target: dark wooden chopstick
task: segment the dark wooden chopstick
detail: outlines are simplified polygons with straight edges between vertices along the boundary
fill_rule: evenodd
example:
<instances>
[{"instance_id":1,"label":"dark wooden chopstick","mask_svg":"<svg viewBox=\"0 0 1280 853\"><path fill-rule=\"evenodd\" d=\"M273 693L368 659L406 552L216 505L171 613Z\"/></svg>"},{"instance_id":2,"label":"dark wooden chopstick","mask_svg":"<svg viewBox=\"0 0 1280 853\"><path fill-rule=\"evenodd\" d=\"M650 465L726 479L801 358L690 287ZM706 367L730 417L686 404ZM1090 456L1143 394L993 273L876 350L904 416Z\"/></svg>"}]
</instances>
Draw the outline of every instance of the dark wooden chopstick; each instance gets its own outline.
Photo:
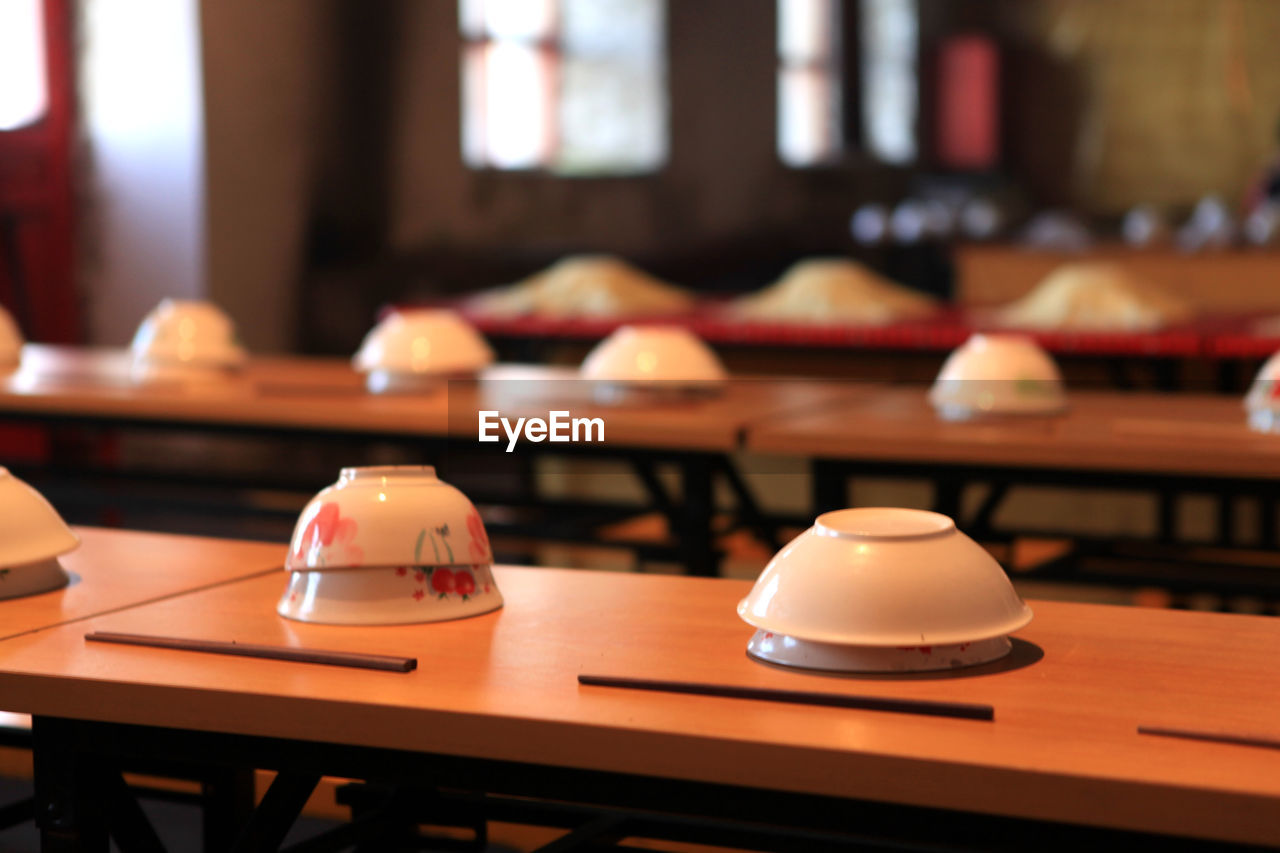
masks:
<instances>
[{"instance_id":1,"label":"dark wooden chopstick","mask_svg":"<svg viewBox=\"0 0 1280 853\"><path fill-rule=\"evenodd\" d=\"M333 651L172 637L108 632L92 632L85 634L85 641L102 642L271 659L400 672L408 672L418 668L416 658Z\"/></svg>"},{"instance_id":2,"label":"dark wooden chopstick","mask_svg":"<svg viewBox=\"0 0 1280 853\"><path fill-rule=\"evenodd\" d=\"M874 696L788 690L784 689L744 687L740 686L585 674L579 674L578 683L585 685L637 689L663 692L782 702L799 704L906 713L990 721L994 719L994 708L990 705Z\"/></svg>"},{"instance_id":3,"label":"dark wooden chopstick","mask_svg":"<svg viewBox=\"0 0 1280 853\"><path fill-rule=\"evenodd\" d=\"M1136 731L1140 734L1239 745L1280 750L1280 739L1222 732L1212 732L1150 726L1138 726Z\"/></svg>"}]
</instances>

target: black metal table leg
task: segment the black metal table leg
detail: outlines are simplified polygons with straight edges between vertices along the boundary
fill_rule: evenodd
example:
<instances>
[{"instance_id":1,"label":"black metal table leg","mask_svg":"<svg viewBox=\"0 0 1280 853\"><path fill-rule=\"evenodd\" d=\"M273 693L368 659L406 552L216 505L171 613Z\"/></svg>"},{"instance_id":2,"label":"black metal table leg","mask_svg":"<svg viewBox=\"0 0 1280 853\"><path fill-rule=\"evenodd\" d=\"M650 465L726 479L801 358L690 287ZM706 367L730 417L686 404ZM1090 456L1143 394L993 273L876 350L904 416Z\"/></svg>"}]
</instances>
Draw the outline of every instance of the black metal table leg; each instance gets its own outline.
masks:
<instances>
[{"instance_id":1,"label":"black metal table leg","mask_svg":"<svg viewBox=\"0 0 1280 853\"><path fill-rule=\"evenodd\" d=\"M715 547L712 520L714 509L713 480L714 466L712 458L702 455L695 455L683 459L680 466L683 492L683 499L680 511L680 528L677 532L679 553L688 574L698 576L714 576L718 574L719 562Z\"/></svg>"},{"instance_id":2,"label":"black metal table leg","mask_svg":"<svg viewBox=\"0 0 1280 853\"><path fill-rule=\"evenodd\" d=\"M230 849L239 828L245 825L253 813L255 802L254 771L234 768L210 768L201 778L202 798L202 829L203 849L208 853Z\"/></svg>"},{"instance_id":3,"label":"black metal table leg","mask_svg":"<svg viewBox=\"0 0 1280 853\"><path fill-rule=\"evenodd\" d=\"M122 774L117 768L104 766L97 767L94 795L106 803L109 831L119 848L127 853L164 853L165 848L134 795L125 782Z\"/></svg>"},{"instance_id":4,"label":"black metal table leg","mask_svg":"<svg viewBox=\"0 0 1280 853\"><path fill-rule=\"evenodd\" d=\"M811 480L811 512L814 517L828 511L845 508L848 504L848 473L843 464L830 460L816 459L810 464Z\"/></svg>"},{"instance_id":5,"label":"black metal table leg","mask_svg":"<svg viewBox=\"0 0 1280 853\"><path fill-rule=\"evenodd\" d=\"M1167 544L1175 542L1177 538L1177 495L1167 490L1162 490L1157 494L1158 506L1157 540L1162 543Z\"/></svg>"},{"instance_id":6,"label":"black metal table leg","mask_svg":"<svg viewBox=\"0 0 1280 853\"><path fill-rule=\"evenodd\" d=\"M738 521L761 539L775 551L782 545L778 538L778 525L770 520L761 509L749 486L736 467L732 458L726 455L718 459L717 466L726 484L732 492L736 501Z\"/></svg>"},{"instance_id":7,"label":"black metal table leg","mask_svg":"<svg viewBox=\"0 0 1280 853\"><path fill-rule=\"evenodd\" d=\"M76 722L51 718L36 717L33 722L34 774L36 797L36 817L40 832L42 853L108 853L108 837L106 817L94 795L94 783L100 776L97 761L80 747Z\"/></svg>"},{"instance_id":8,"label":"black metal table leg","mask_svg":"<svg viewBox=\"0 0 1280 853\"><path fill-rule=\"evenodd\" d=\"M1259 500L1260 521L1259 525L1260 547L1268 549L1273 549L1277 547L1277 499L1270 496L1263 496Z\"/></svg>"},{"instance_id":9,"label":"black metal table leg","mask_svg":"<svg viewBox=\"0 0 1280 853\"><path fill-rule=\"evenodd\" d=\"M959 517L961 509L961 498L965 482L961 479L940 476L935 480L934 511L950 517L956 521L957 526L963 526L963 522Z\"/></svg>"},{"instance_id":10,"label":"black metal table leg","mask_svg":"<svg viewBox=\"0 0 1280 853\"><path fill-rule=\"evenodd\" d=\"M320 774L302 771L281 771L275 779L248 823L243 829L232 849L233 853L254 853L278 850L321 778Z\"/></svg>"},{"instance_id":11,"label":"black metal table leg","mask_svg":"<svg viewBox=\"0 0 1280 853\"><path fill-rule=\"evenodd\" d=\"M1236 509L1234 496L1228 493L1221 493L1217 496L1218 500L1217 509L1217 537L1220 545L1227 546L1232 544L1236 536Z\"/></svg>"}]
</instances>

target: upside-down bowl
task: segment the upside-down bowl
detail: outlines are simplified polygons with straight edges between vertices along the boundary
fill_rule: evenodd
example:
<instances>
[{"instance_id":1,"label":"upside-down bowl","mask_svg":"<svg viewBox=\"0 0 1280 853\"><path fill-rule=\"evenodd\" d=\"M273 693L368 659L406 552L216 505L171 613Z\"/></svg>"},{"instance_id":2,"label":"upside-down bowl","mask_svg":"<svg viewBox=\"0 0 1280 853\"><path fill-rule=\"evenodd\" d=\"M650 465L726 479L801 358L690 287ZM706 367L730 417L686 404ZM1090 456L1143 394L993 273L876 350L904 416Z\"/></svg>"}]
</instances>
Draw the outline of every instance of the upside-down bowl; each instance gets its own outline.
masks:
<instances>
[{"instance_id":1,"label":"upside-down bowl","mask_svg":"<svg viewBox=\"0 0 1280 853\"><path fill-rule=\"evenodd\" d=\"M1257 373L1244 400L1249 425L1256 430L1264 432L1280 432L1280 352L1276 352L1266 361Z\"/></svg>"},{"instance_id":2,"label":"upside-down bowl","mask_svg":"<svg viewBox=\"0 0 1280 853\"><path fill-rule=\"evenodd\" d=\"M368 332L352 361L354 369L366 375L367 389L373 393L394 393L433 390L450 378L471 377L494 361L494 353L479 332L457 313L446 309L410 309L392 312Z\"/></svg>"},{"instance_id":3,"label":"upside-down bowl","mask_svg":"<svg viewBox=\"0 0 1280 853\"><path fill-rule=\"evenodd\" d=\"M35 489L4 468L0 467L0 583L0 599L13 598L57 589L67 584L68 577L56 558L78 547L80 541L49 502Z\"/></svg>"},{"instance_id":4,"label":"upside-down bowl","mask_svg":"<svg viewBox=\"0 0 1280 853\"><path fill-rule=\"evenodd\" d=\"M294 531L286 561L290 581L276 611L291 619L338 624L390 624L439 621L484 613L502 607L502 598L491 573L492 553L485 527L476 508L459 490L439 480L431 466L380 466L342 469L338 481L317 494L302 511Z\"/></svg>"},{"instance_id":5,"label":"upside-down bowl","mask_svg":"<svg viewBox=\"0 0 1280 853\"><path fill-rule=\"evenodd\" d=\"M206 301L165 298L142 320L131 343L132 365L131 374L134 381L142 384L159 383L200 384L224 381L235 376L247 360L247 353L237 340L234 324L228 315L215 305Z\"/></svg>"},{"instance_id":6,"label":"upside-down bowl","mask_svg":"<svg viewBox=\"0 0 1280 853\"><path fill-rule=\"evenodd\" d=\"M1006 654L1012 646L1006 637L1031 621L1031 611L1017 595L1001 567L982 547L959 531L949 517L928 511L893 508L858 508L824 513L811 527L779 551L738 606L739 617L757 629L748 650L755 657L775 663L819 669L862 671L937 669L986 662Z\"/></svg>"},{"instance_id":7,"label":"upside-down bowl","mask_svg":"<svg viewBox=\"0 0 1280 853\"><path fill-rule=\"evenodd\" d=\"M929 393L929 399L940 417L951 421L991 415L1041 415L1058 413L1066 407L1066 396L1061 375L1053 359L1030 338L1019 335L997 334L975 334L947 357Z\"/></svg>"},{"instance_id":8,"label":"upside-down bowl","mask_svg":"<svg viewBox=\"0 0 1280 853\"><path fill-rule=\"evenodd\" d=\"M685 327L666 325L630 325L618 328L591 350L581 363L580 376L591 383L597 397L604 400L616 400L709 394L721 391L728 375L719 358L707 344Z\"/></svg>"}]
</instances>

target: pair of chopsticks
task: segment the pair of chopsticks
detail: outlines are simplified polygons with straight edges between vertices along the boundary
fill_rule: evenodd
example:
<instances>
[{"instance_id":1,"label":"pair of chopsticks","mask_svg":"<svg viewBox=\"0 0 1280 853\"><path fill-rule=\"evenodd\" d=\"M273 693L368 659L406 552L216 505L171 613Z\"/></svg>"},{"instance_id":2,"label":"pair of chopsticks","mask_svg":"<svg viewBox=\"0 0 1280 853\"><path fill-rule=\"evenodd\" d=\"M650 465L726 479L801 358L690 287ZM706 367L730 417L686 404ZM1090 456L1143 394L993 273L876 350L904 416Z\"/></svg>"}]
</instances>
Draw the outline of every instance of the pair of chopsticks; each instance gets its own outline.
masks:
<instances>
[{"instance_id":1,"label":"pair of chopsticks","mask_svg":"<svg viewBox=\"0 0 1280 853\"><path fill-rule=\"evenodd\" d=\"M820 706L896 712L988 721L994 720L994 708L990 705L861 695L838 694L767 688L754 688L703 683L580 674L577 681L584 685L645 690L673 693L771 701ZM1137 726L1137 733L1141 735L1158 736L1280 750L1280 739L1223 732L1212 732L1150 726Z\"/></svg>"},{"instance_id":2,"label":"pair of chopsticks","mask_svg":"<svg viewBox=\"0 0 1280 853\"><path fill-rule=\"evenodd\" d=\"M795 704L905 713L988 721L994 720L994 706L983 704L817 692L587 674L579 674L578 681L581 685L781 702ZM408 672L417 668L417 658L253 644L110 632L92 632L85 635L86 641L142 646L400 672ZM1220 732L1212 732L1150 726L1137 726L1138 734L1274 749L1280 749L1280 739Z\"/></svg>"},{"instance_id":3,"label":"pair of chopsticks","mask_svg":"<svg viewBox=\"0 0 1280 853\"><path fill-rule=\"evenodd\" d=\"M988 721L994 720L994 709L992 705L888 697L748 687L692 682L660 680L588 674L580 674L577 679L581 685L647 690L660 692L759 700L818 706L894 712Z\"/></svg>"},{"instance_id":4,"label":"pair of chopsticks","mask_svg":"<svg viewBox=\"0 0 1280 853\"><path fill-rule=\"evenodd\" d=\"M417 668L417 658L367 654L350 652L307 649L293 647L265 645L110 632L92 632L85 634L85 641L163 648L248 657L262 658L397 672L408 672Z\"/></svg>"},{"instance_id":5,"label":"pair of chopsticks","mask_svg":"<svg viewBox=\"0 0 1280 853\"><path fill-rule=\"evenodd\" d=\"M1221 732L1202 731L1152 726L1137 726L1137 733L1143 735L1157 736L1254 747L1280 750L1280 739L1268 737Z\"/></svg>"}]
</instances>

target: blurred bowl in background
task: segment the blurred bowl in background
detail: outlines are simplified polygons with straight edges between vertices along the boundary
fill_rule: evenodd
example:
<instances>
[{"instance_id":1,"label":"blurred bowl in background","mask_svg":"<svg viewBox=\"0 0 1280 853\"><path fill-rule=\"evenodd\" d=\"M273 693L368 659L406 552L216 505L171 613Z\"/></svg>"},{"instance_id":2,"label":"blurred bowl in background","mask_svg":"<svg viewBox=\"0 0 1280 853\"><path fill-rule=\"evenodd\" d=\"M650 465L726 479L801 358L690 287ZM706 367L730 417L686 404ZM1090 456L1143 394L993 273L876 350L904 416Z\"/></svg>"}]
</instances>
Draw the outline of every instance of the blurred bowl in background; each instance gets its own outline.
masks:
<instances>
[{"instance_id":1,"label":"blurred bowl in background","mask_svg":"<svg viewBox=\"0 0 1280 853\"><path fill-rule=\"evenodd\" d=\"M593 348L581 363L580 376L592 383L596 399L612 401L645 397L681 396L715 393L722 390L728 375L719 358L709 346L687 329L677 326L651 325L630 325L620 327Z\"/></svg>"},{"instance_id":2,"label":"blurred bowl in background","mask_svg":"<svg viewBox=\"0 0 1280 853\"><path fill-rule=\"evenodd\" d=\"M140 383L196 383L215 382L233 377L247 362L247 353L237 340L233 322L221 309L209 302L166 298L142 320L131 344L133 381Z\"/></svg>"},{"instance_id":3,"label":"blurred bowl in background","mask_svg":"<svg viewBox=\"0 0 1280 853\"><path fill-rule=\"evenodd\" d=\"M0 467L0 580L0 599L29 595L62 587L68 582L68 576L58 563L57 557L78 547L80 540L70 529L58 513L39 492L4 468Z\"/></svg>"},{"instance_id":4,"label":"blurred bowl in background","mask_svg":"<svg viewBox=\"0 0 1280 853\"><path fill-rule=\"evenodd\" d=\"M1280 432L1280 352L1276 352L1264 363L1255 377L1244 399L1248 422L1253 429L1263 432Z\"/></svg>"},{"instance_id":5,"label":"blurred bowl in background","mask_svg":"<svg viewBox=\"0 0 1280 853\"><path fill-rule=\"evenodd\" d=\"M1066 396L1061 375L1053 359L1030 338L1019 335L997 334L975 334L949 355L929 392L929 399L941 418L952 420L960 420L987 415L1007 415L1050 414L1062 411L1066 406Z\"/></svg>"},{"instance_id":6,"label":"blurred bowl in background","mask_svg":"<svg viewBox=\"0 0 1280 853\"><path fill-rule=\"evenodd\" d=\"M747 650L757 658L784 665L856 671L900 671L934 669L988 662L1009 652L1011 645L1006 637L1032 620L1031 610L1018 597L1002 568L981 546L957 530L950 517L926 511L895 508L857 508L826 513L817 518L814 525L778 552L737 607L739 616L758 630Z\"/></svg>"},{"instance_id":7,"label":"blurred bowl in background","mask_svg":"<svg viewBox=\"0 0 1280 853\"><path fill-rule=\"evenodd\" d=\"M338 624L392 624L439 621L486 613L502 606L502 598L491 575L492 553L485 527L477 509L462 492L438 479L431 466L378 466L342 469L338 481L317 494L304 509L296 524L285 563L290 582L276 609L280 615L297 620Z\"/></svg>"},{"instance_id":8,"label":"blurred bowl in background","mask_svg":"<svg viewBox=\"0 0 1280 853\"><path fill-rule=\"evenodd\" d=\"M471 377L494 361L494 353L479 332L455 312L445 309L412 309L390 313L368 333L353 358L353 367L366 375L366 387L373 393L390 393L432 390L451 378Z\"/></svg>"}]
</instances>

